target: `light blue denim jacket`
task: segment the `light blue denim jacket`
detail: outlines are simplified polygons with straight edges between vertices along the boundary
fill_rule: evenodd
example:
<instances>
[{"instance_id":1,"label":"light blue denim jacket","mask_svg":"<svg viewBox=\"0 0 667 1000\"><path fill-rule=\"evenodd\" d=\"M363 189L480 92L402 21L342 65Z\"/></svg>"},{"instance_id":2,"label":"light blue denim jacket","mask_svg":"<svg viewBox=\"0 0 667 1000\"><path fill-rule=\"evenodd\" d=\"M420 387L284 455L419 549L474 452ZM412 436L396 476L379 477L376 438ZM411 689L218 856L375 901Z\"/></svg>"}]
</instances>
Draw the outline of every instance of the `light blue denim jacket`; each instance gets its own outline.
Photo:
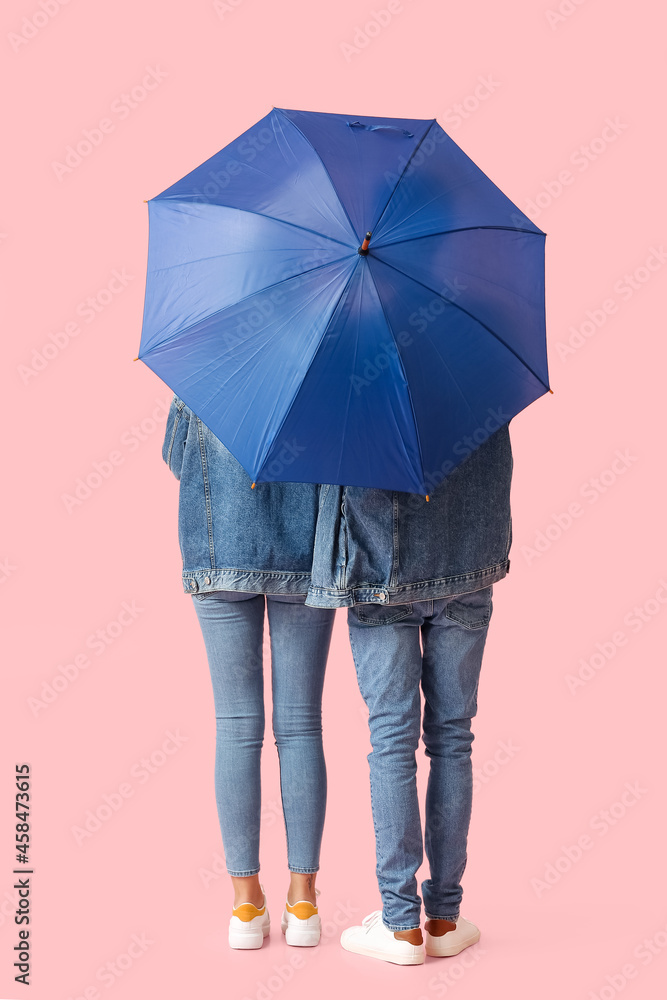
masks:
<instances>
[{"instance_id":1,"label":"light blue denim jacket","mask_svg":"<svg viewBox=\"0 0 667 1000\"><path fill-rule=\"evenodd\" d=\"M318 485L294 483L260 483L252 490L250 477L222 443L179 397L174 395L167 418L162 457L180 482L179 495L178 532L183 564L182 581L184 592L191 594L220 590L275 594L306 594L309 588L320 490Z\"/></svg>"},{"instance_id":2,"label":"light blue denim jacket","mask_svg":"<svg viewBox=\"0 0 667 1000\"><path fill-rule=\"evenodd\" d=\"M503 578L509 572L512 535L510 489L513 464L508 423L488 435L446 478L436 475L429 502L421 495L378 489L295 483L260 483L252 490L250 477L222 443L176 395L169 409L162 455L180 483L178 529L183 564L182 579L184 592L192 594L218 590L281 594L307 594L306 605L329 608L346 607L361 603L385 605L429 600L482 589ZM284 464L289 475L288 455Z\"/></svg>"}]
</instances>

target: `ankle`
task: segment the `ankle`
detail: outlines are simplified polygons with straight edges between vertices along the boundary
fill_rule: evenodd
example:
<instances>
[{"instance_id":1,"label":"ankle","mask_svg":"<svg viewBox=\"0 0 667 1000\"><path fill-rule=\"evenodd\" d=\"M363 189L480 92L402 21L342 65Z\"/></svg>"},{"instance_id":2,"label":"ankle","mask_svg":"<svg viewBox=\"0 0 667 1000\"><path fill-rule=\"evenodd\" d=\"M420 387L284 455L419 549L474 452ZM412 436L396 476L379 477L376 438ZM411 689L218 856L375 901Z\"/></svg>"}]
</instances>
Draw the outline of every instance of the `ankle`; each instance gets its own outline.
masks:
<instances>
[{"instance_id":1,"label":"ankle","mask_svg":"<svg viewBox=\"0 0 667 1000\"><path fill-rule=\"evenodd\" d=\"M316 873L300 873L290 872L290 884L287 895L287 902L292 905L299 901L305 900L317 907L317 901L315 885Z\"/></svg>"},{"instance_id":2,"label":"ankle","mask_svg":"<svg viewBox=\"0 0 667 1000\"><path fill-rule=\"evenodd\" d=\"M264 904L264 898L258 875L248 877L232 877L232 881L234 890L234 900L233 909L244 903L250 903L261 909Z\"/></svg>"},{"instance_id":3,"label":"ankle","mask_svg":"<svg viewBox=\"0 0 667 1000\"><path fill-rule=\"evenodd\" d=\"M456 922L444 919L428 918L425 923L425 929L432 937L439 937L456 928Z\"/></svg>"},{"instance_id":4,"label":"ankle","mask_svg":"<svg viewBox=\"0 0 667 1000\"><path fill-rule=\"evenodd\" d=\"M419 945L423 944L422 930L419 927L417 928L393 932L396 939L406 941L413 945Z\"/></svg>"}]
</instances>

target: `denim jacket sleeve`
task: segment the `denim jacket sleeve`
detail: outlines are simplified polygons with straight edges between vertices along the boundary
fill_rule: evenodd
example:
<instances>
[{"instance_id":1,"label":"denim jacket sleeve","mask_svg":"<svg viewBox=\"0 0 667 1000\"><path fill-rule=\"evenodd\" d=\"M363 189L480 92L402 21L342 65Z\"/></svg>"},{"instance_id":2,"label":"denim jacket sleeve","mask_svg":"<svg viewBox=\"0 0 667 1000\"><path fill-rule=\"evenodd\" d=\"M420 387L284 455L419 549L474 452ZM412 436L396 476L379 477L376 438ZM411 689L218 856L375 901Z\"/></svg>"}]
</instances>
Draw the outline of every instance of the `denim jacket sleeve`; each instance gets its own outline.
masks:
<instances>
[{"instance_id":1,"label":"denim jacket sleeve","mask_svg":"<svg viewBox=\"0 0 667 1000\"><path fill-rule=\"evenodd\" d=\"M173 399L168 413L162 450L162 457L178 480L180 479L185 445L188 431L190 412L181 399L175 395Z\"/></svg>"}]
</instances>

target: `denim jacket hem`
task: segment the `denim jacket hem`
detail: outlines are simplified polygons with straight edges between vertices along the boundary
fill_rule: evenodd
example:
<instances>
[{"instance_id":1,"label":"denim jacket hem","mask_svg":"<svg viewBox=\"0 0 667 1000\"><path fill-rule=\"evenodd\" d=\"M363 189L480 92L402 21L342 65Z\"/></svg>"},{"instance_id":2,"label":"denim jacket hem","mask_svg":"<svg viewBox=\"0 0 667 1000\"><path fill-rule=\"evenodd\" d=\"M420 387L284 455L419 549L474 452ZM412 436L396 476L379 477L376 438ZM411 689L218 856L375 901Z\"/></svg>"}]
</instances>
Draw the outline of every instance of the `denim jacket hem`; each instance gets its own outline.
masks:
<instances>
[{"instance_id":1,"label":"denim jacket hem","mask_svg":"<svg viewBox=\"0 0 667 1000\"><path fill-rule=\"evenodd\" d=\"M374 587L369 585L341 590L310 586L305 604L312 607L333 608L351 607L361 603L369 603L395 605L442 598L480 590L504 578L509 572L510 562L509 558L500 563L474 572L411 584L393 588L382 586Z\"/></svg>"},{"instance_id":2,"label":"denim jacket hem","mask_svg":"<svg viewBox=\"0 0 667 1000\"><path fill-rule=\"evenodd\" d=\"M229 568L223 569L187 570L182 573L183 592L191 594L220 590L285 595L303 595L308 592L311 576L308 572L302 574L290 572L247 570Z\"/></svg>"}]
</instances>

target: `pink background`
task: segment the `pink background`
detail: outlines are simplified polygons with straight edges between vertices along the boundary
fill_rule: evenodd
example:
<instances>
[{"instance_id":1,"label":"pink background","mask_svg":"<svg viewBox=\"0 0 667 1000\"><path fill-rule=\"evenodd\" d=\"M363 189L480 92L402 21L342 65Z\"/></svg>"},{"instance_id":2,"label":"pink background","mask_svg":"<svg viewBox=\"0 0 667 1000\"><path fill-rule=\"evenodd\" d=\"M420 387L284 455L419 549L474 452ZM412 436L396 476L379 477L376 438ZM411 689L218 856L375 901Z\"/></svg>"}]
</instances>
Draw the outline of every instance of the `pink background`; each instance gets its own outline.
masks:
<instances>
[{"instance_id":1,"label":"pink background","mask_svg":"<svg viewBox=\"0 0 667 1000\"><path fill-rule=\"evenodd\" d=\"M247 998L381 995L386 998L579 997L660 997L667 972L667 906L665 902L664 685L667 564L663 532L664 482L664 99L660 26L652 4L573 0L445 3L435 0L317 3L301 0L160 3L15 0L4 7L5 176L0 245L4 275L4 476L0 582L4 651L0 828L0 997L28 995L14 977L14 764L31 763L32 999L176 997ZM181 591L176 484L160 455L169 390L136 356L141 328L150 199L275 107L438 119L451 136L547 234L547 312L552 394L543 397L512 421L514 540L511 573L496 586L475 730L476 787L462 913L481 927L481 942L463 955L408 970L347 954L337 944L340 930L378 906L367 772L368 732L340 612L325 690L325 734L331 790L319 882L325 936L318 950L289 949L277 929L286 886L285 849L272 735L266 735L262 864L274 931L261 952L232 953L225 943L230 904L213 791L214 711L204 647L190 599ZM112 123L89 154L59 178L54 165L105 117ZM114 804L101 828L79 844L74 833L105 798ZM65 498L97 465L101 484L69 510ZM37 714L31 707L76 658L81 666ZM184 738L168 755L160 749L170 731ZM127 105L123 97L141 85L149 67L158 71ZM101 628L109 642L91 646ZM419 750L422 791L426 760Z\"/></svg>"}]
</instances>

